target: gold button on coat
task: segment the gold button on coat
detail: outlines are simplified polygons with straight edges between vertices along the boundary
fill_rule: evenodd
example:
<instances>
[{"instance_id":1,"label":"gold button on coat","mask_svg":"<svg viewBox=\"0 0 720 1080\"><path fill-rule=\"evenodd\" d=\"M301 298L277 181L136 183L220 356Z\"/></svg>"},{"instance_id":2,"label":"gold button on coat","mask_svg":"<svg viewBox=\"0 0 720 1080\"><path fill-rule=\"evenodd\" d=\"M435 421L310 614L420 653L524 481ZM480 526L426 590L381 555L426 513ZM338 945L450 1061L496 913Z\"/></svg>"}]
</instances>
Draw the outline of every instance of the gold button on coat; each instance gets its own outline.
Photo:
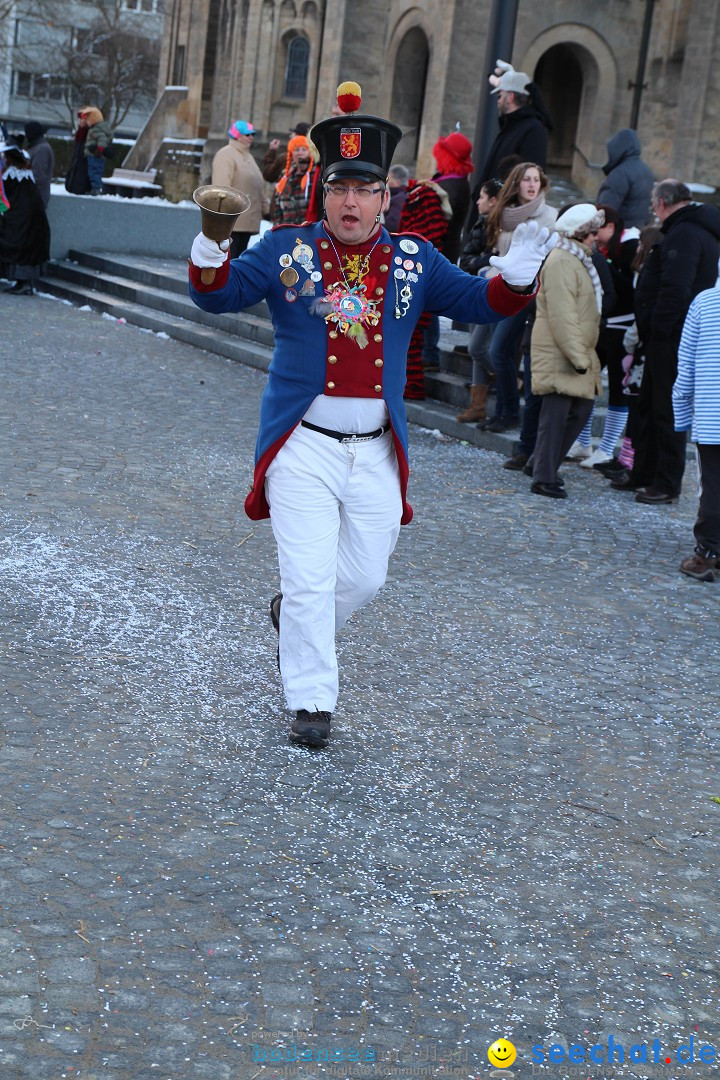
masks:
<instances>
[{"instance_id":1,"label":"gold button on coat","mask_svg":"<svg viewBox=\"0 0 720 1080\"><path fill-rule=\"evenodd\" d=\"M328 357L328 363L332 364L336 364L338 359L336 355L331 355L329 356Z\"/></svg>"},{"instance_id":2,"label":"gold button on coat","mask_svg":"<svg viewBox=\"0 0 720 1080\"><path fill-rule=\"evenodd\" d=\"M335 383L331 381L330 380L327 384L327 387L330 389L334 389L335 387Z\"/></svg>"},{"instance_id":3,"label":"gold button on coat","mask_svg":"<svg viewBox=\"0 0 720 1080\"><path fill-rule=\"evenodd\" d=\"M326 261L323 265L325 270L326 269L330 269L332 268L332 264L330 261Z\"/></svg>"},{"instance_id":4,"label":"gold button on coat","mask_svg":"<svg viewBox=\"0 0 720 1080\"><path fill-rule=\"evenodd\" d=\"M379 368L383 366L384 362L382 359L379 358L374 361L375 366Z\"/></svg>"},{"instance_id":5,"label":"gold button on coat","mask_svg":"<svg viewBox=\"0 0 720 1080\"><path fill-rule=\"evenodd\" d=\"M377 332L374 336L374 342L378 342L382 341L382 334Z\"/></svg>"},{"instance_id":6,"label":"gold button on coat","mask_svg":"<svg viewBox=\"0 0 720 1080\"><path fill-rule=\"evenodd\" d=\"M380 265L379 270L384 273L388 271L389 268L388 265L384 263Z\"/></svg>"},{"instance_id":7,"label":"gold button on coat","mask_svg":"<svg viewBox=\"0 0 720 1080\"><path fill-rule=\"evenodd\" d=\"M376 295L380 296L384 294L384 289L381 287L377 287L375 290Z\"/></svg>"},{"instance_id":8,"label":"gold button on coat","mask_svg":"<svg viewBox=\"0 0 720 1080\"><path fill-rule=\"evenodd\" d=\"M382 386L380 385L375 385L374 388L375 391L379 393L382 391Z\"/></svg>"},{"instance_id":9,"label":"gold button on coat","mask_svg":"<svg viewBox=\"0 0 720 1080\"><path fill-rule=\"evenodd\" d=\"M322 249L326 250L329 246L329 243L326 241L322 241L320 245Z\"/></svg>"}]
</instances>

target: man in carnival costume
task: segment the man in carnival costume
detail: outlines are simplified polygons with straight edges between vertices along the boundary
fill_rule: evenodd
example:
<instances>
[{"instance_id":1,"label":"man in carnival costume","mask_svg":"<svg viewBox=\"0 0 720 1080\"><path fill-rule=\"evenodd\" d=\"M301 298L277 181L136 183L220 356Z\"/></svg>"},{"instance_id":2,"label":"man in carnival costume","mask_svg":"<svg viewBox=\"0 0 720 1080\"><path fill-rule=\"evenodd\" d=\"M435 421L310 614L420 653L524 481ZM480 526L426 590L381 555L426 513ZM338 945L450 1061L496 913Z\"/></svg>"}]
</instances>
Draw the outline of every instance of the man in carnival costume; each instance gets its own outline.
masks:
<instances>
[{"instance_id":1,"label":"man in carnival costume","mask_svg":"<svg viewBox=\"0 0 720 1080\"><path fill-rule=\"evenodd\" d=\"M310 748L327 745L338 692L335 634L356 610L369 602L383 584L400 525L409 523L413 512L406 500L408 474L407 425L403 401L406 353L412 332L423 310L474 323L494 322L520 311L537 292L536 273L557 238L533 224L518 227L508 255L493 260L501 274L489 283L461 272L419 235L388 233L379 222L389 202L387 175L402 130L386 119L357 113L361 102L359 85L345 82L337 89L341 114L317 123L309 135L320 153L325 209L323 222L276 227L239 258L230 260L224 246L199 234L193 243L189 269L191 298L203 309L214 313L239 311L266 298L275 330L275 349L261 405L253 486L244 506L253 521L269 516L278 548L281 590L271 601L271 618L279 636L278 659L287 705L293 714L289 739ZM203 267L218 268L211 286L200 281ZM372 735L378 721L367 720L365 734Z\"/></svg>"}]
</instances>

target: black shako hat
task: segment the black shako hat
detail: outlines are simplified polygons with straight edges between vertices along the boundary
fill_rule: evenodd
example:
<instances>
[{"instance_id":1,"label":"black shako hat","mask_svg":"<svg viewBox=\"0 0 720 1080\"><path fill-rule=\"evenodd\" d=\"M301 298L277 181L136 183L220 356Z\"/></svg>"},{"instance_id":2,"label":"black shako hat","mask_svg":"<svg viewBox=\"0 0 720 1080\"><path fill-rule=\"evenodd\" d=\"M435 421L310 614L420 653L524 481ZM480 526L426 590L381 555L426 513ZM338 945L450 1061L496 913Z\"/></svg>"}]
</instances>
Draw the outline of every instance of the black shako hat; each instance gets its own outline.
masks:
<instances>
[{"instance_id":1,"label":"black shako hat","mask_svg":"<svg viewBox=\"0 0 720 1080\"><path fill-rule=\"evenodd\" d=\"M337 87L338 104L344 114L321 121L310 130L309 137L319 152L323 184L335 179L349 178L386 181L394 152L402 136L402 131L397 125L380 117L356 113L361 103L361 92L358 83L346 82Z\"/></svg>"}]
</instances>

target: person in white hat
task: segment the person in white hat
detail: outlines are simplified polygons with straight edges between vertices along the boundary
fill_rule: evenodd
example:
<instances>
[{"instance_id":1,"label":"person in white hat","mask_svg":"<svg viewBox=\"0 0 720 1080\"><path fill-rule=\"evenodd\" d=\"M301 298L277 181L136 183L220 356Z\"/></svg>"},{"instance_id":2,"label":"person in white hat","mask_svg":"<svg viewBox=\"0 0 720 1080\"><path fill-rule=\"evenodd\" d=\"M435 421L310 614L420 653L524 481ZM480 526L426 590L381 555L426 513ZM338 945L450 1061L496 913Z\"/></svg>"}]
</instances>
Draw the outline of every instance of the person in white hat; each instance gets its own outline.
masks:
<instances>
[{"instance_id":1,"label":"person in white hat","mask_svg":"<svg viewBox=\"0 0 720 1080\"><path fill-rule=\"evenodd\" d=\"M569 208L556 220L555 229L561 237L541 271L541 286L537 301L537 313L531 340L532 392L543 397L536 447L527 467L532 467L532 493L558 499L567 497L564 486L557 478L557 470L588 418L596 396L601 390L601 366L595 347L599 332L603 291L591 257L592 246L598 230L604 224L604 214L592 204L582 203Z\"/></svg>"}]
</instances>

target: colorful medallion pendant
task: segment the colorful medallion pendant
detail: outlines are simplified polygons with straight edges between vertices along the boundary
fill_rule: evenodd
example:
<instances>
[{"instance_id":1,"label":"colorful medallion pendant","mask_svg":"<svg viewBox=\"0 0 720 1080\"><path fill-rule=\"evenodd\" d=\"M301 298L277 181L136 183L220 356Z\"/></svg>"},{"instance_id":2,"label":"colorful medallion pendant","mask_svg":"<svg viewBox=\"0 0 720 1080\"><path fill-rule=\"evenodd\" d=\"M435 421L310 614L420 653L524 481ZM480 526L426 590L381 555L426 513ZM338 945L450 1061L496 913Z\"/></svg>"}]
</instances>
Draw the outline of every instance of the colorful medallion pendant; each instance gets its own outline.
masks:
<instances>
[{"instance_id":1,"label":"colorful medallion pendant","mask_svg":"<svg viewBox=\"0 0 720 1080\"><path fill-rule=\"evenodd\" d=\"M327 323L334 322L341 333L355 340L359 348L365 348L368 343L366 327L376 327L380 320L380 316L377 310L378 302L367 298L365 285L354 286L350 289L343 283L337 282L328 288L324 300L329 305L331 310L324 318Z\"/></svg>"}]
</instances>

